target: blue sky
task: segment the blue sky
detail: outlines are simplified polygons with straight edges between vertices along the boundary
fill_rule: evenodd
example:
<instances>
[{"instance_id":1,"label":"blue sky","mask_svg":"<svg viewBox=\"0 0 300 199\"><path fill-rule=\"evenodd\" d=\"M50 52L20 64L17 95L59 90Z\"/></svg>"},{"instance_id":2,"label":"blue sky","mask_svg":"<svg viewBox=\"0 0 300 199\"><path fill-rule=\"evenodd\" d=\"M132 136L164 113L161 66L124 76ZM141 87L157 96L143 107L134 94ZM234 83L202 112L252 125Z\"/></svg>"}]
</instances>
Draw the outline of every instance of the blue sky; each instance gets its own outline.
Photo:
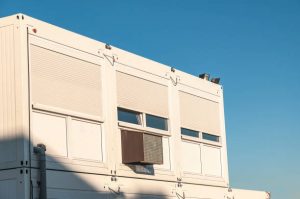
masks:
<instances>
[{"instance_id":1,"label":"blue sky","mask_svg":"<svg viewBox=\"0 0 300 199\"><path fill-rule=\"evenodd\" d=\"M6 16L20 12L124 49L195 75L206 71L213 76L220 76L224 88L226 123L231 186L245 188L271 191L274 199L300 199L300 143L300 34L300 0L260 0L220 1L214 0L160 1L156 0L146 1L91 1L70 1L66 0L38 1L32 1L0 0L0 16Z\"/></svg>"}]
</instances>

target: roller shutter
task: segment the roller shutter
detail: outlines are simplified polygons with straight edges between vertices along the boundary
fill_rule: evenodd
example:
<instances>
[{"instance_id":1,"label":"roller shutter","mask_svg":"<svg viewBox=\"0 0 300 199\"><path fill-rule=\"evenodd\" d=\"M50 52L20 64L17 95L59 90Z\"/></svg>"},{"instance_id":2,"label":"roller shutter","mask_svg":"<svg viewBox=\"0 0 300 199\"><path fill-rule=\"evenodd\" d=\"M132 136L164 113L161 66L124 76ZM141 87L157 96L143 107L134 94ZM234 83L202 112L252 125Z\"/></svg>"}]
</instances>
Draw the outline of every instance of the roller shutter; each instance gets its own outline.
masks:
<instances>
[{"instance_id":1,"label":"roller shutter","mask_svg":"<svg viewBox=\"0 0 300 199\"><path fill-rule=\"evenodd\" d=\"M117 72L117 90L118 106L141 112L143 112L163 117L168 118L168 87L154 82L150 81L134 76L119 72Z\"/></svg>"},{"instance_id":2,"label":"roller shutter","mask_svg":"<svg viewBox=\"0 0 300 199\"><path fill-rule=\"evenodd\" d=\"M185 128L216 135L220 135L220 112L219 103L203 98L184 92L180 91L179 94L180 102L181 122L181 126Z\"/></svg>"},{"instance_id":3,"label":"roller shutter","mask_svg":"<svg viewBox=\"0 0 300 199\"><path fill-rule=\"evenodd\" d=\"M30 45L31 55L30 53L31 63L31 73L32 99L33 103L36 103L64 109L82 113L102 117L101 97L101 73L100 66L89 62L41 47L33 45Z\"/></svg>"}]
</instances>

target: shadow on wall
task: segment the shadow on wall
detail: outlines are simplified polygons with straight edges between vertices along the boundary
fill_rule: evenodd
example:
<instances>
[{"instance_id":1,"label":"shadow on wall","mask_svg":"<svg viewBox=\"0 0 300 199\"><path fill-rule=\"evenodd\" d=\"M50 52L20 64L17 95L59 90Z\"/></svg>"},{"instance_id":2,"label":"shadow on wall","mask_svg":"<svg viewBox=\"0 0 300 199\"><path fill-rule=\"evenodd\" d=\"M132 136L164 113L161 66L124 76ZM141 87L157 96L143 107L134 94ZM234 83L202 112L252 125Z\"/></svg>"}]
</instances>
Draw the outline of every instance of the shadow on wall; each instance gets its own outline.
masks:
<instances>
[{"instance_id":1,"label":"shadow on wall","mask_svg":"<svg viewBox=\"0 0 300 199\"><path fill-rule=\"evenodd\" d=\"M172 198L172 196L157 190L153 190L150 185L149 190L149 194L143 191L144 194L140 194L138 190L145 190L145 184L140 182L144 181L140 179L136 182L132 179L105 174L95 174L87 172L71 172L69 167L63 164L61 160L57 161L55 157L51 157L47 156L47 161L46 165L47 169L47 199L98 199L102 198L109 199L127 198L134 199L142 198L143 199L158 198L162 199L167 198ZM2 139L1 137L9 137L9 133L1 132L0 134L0 199L17 199L22 198L29 193L31 199L38 199L41 183L39 178L40 172L39 166L32 162L18 158L18 154L23 153L21 149L25 148L27 151L29 146L32 147L32 143L27 140L29 139L19 138ZM48 160L51 160L51 164L59 164L59 170L50 168L49 169ZM14 190L19 190L23 186L29 189L24 193ZM122 189L127 186L135 186L133 187L127 187L129 191L125 194ZM144 180L151 184L156 183L155 181ZM22 180L25 175L28 177L22 183ZM176 198L183 198L179 196ZM33 157L35 160L37 157Z\"/></svg>"}]
</instances>

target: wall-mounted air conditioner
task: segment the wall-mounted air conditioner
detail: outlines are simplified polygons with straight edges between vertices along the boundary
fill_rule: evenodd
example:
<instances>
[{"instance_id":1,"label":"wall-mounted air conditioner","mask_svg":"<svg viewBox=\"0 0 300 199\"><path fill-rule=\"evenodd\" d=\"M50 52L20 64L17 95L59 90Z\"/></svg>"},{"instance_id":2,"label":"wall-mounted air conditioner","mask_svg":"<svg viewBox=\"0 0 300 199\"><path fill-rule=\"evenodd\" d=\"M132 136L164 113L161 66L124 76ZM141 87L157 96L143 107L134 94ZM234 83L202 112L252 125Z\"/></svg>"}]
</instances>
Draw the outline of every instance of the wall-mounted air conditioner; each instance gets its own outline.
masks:
<instances>
[{"instance_id":1,"label":"wall-mounted air conditioner","mask_svg":"<svg viewBox=\"0 0 300 199\"><path fill-rule=\"evenodd\" d=\"M163 155L162 136L155 135L139 132L133 131L123 130L121 131L122 151L122 162L125 164L141 163L142 164L163 164Z\"/></svg>"}]
</instances>

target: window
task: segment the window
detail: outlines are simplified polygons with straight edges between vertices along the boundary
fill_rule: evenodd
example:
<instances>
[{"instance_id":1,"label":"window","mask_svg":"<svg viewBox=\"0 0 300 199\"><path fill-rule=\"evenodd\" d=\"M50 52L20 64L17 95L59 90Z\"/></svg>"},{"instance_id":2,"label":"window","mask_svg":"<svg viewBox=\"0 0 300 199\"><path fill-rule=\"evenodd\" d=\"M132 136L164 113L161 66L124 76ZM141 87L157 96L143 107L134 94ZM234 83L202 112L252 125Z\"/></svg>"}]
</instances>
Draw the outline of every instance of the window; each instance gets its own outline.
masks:
<instances>
[{"instance_id":1,"label":"window","mask_svg":"<svg viewBox=\"0 0 300 199\"><path fill-rule=\"evenodd\" d=\"M209 140L210 141L219 142L219 136L212 135L207 133L202 133L202 139Z\"/></svg>"},{"instance_id":2,"label":"window","mask_svg":"<svg viewBox=\"0 0 300 199\"><path fill-rule=\"evenodd\" d=\"M130 123L134 124L141 125L141 120L140 113L138 112L133 111L120 108L118 108L118 120L121 121Z\"/></svg>"},{"instance_id":3,"label":"window","mask_svg":"<svg viewBox=\"0 0 300 199\"><path fill-rule=\"evenodd\" d=\"M201 137L204 141L206 140L214 142L218 142L220 141L220 137L215 135L197 131L185 128L181 128L181 135L188 136L192 138L196 141L201 142ZM183 139L187 139L187 137L183 137Z\"/></svg>"},{"instance_id":4,"label":"window","mask_svg":"<svg viewBox=\"0 0 300 199\"><path fill-rule=\"evenodd\" d=\"M221 131L220 128L221 126L220 121L220 107L219 103L205 98L181 91L179 92L180 108L180 114L181 126L196 130L200 132L208 132L215 135L219 136Z\"/></svg>"},{"instance_id":5,"label":"window","mask_svg":"<svg viewBox=\"0 0 300 199\"><path fill-rule=\"evenodd\" d=\"M160 117L148 114L146 114L146 126L149 127L167 131L168 129L167 119L165 118Z\"/></svg>"},{"instance_id":6,"label":"window","mask_svg":"<svg viewBox=\"0 0 300 199\"><path fill-rule=\"evenodd\" d=\"M149 114L139 112L122 108L118 108L118 120L124 122L139 125L141 125L142 128L147 127L168 131L168 119L166 118L161 117ZM145 119L145 120L143 119L144 117Z\"/></svg>"},{"instance_id":7,"label":"window","mask_svg":"<svg viewBox=\"0 0 300 199\"><path fill-rule=\"evenodd\" d=\"M197 131L192 130L184 128L181 128L181 134L184 135L193 137L198 138L199 138L199 132Z\"/></svg>"}]
</instances>

